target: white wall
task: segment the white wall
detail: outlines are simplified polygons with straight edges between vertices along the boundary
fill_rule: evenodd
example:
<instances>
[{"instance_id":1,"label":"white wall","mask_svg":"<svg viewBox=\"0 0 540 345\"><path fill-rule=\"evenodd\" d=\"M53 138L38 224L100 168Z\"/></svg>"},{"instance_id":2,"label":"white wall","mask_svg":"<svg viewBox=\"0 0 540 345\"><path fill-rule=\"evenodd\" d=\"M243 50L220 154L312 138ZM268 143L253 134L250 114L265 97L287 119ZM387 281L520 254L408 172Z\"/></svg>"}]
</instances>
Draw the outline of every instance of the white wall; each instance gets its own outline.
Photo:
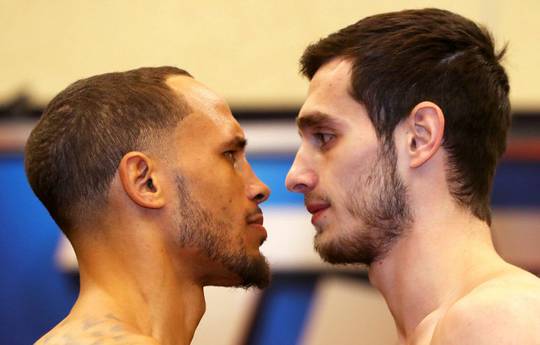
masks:
<instances>
[{"instance_id":1,"label":"white wall","mask_svg":"<svg viewBox=\"0 0 540 345\"><path fill-rule=\"evenodd\" d=\"M171 64L187 69L199 79L221 93L236 107L273 107L296 106L302 103L307 83L297 74L299 57L308 43L371 14L413 7L439 7L452 10L485 24L493 31L499 42L510 41L510 48L507 64L512 84L512 99L516 108L540 108L540 48L540 0L509 1L499 0L379 1L357 0L329 1L323 0L267 1L260 0L196 1L164 0L160 1L127 0L105 1L36 0L32 1L0 0L0 104L6 101L22 90L26 90L38 104L43 104L74 80L95 74L144 66Z\"/></svg>"}]
</instances>

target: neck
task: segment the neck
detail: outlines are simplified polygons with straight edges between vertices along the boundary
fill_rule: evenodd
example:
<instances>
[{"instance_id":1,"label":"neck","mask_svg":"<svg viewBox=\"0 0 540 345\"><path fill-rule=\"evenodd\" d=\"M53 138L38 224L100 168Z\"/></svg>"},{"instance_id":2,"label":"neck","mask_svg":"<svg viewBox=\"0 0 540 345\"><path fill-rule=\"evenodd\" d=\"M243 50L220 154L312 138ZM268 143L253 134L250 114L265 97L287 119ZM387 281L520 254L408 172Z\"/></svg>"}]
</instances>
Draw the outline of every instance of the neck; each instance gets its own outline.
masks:
<instances>
[{"instance_id":1,"label":"neck","mask_svg":"<svg viewBox=\"0 0 540 345\"><path fill-rule=\"evenodd\" d=\"M189 265L171 261L171 256L161 242L144 234L156 233L151 231L146 232L142 229L128 228L137 236L124 236L120 240L109 234L95 241L85 238L84 246L77 246L77 254L79 262L81 286L81 292L72 314L96 316L112 315L135 332L154 338L161 344L168 345L190 344L195 330L205 311L205 304L203 287L190 271Z\"/></svg>"},{"instance_id":2,"label":"neck","mask_svg":"<svg viewBox=\"0 0 540 345\"><path fill-rule=\"evenodd\" d=\"M372 264L369 270L370 281L384 296L395 321L401 338L410 339L423 321L435 317L472 289L501 270L504 263L494 250L489 229L486 223L474 217L463 210L449 204L442 207L437 210L416 208L415 222L384 258Z\"/></svg>"}]
</instances>

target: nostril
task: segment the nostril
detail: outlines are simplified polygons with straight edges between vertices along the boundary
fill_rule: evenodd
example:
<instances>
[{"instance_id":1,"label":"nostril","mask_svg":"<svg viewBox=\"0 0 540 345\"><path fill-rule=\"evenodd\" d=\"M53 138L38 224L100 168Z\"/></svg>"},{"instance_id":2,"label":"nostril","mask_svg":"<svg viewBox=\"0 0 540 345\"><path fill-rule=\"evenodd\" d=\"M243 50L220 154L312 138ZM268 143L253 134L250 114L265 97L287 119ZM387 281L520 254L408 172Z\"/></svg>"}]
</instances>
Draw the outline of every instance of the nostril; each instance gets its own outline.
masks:
<instances>
[{"instance_id":1,"label":"nostril","mask_svg":"<svg viewBox=\"0 0 540 345\"><path fill-rule=\"evenodd\" d=\"M259 194L255 195L254 200L258 202L264 201L265 197L265 194L263 193L257 193Z\"/></svg>"},{"instance_id":2,"label":"nostril","mask_svg":"<svg viewBox=\"0 0 540 345\"><path fill-rule=\"evenodd\" d=\"M299 193L306 193L313 189L317 184L318 179L316 174L314 170L303 167L299 170L297 167L293 167L289 172L285 180L285 184L287 188L290 192Z\"/></svg>"},{"instance_id":3,"label":"nostril","mask_svg":"<svg viewBox=\"0 0 540 345\"><path fill-rule=\"evenodd\" d=\"M288 190L292 192L296 191L295 190L296 183L291 176L292 175L288 175L285 180L285 185Z\"/></svg>"},{"instance_id":4,"label":"nostril","mask_svg":"<svg viewBox=\"0 0 540 345\"><path fill-rule=\"evenodd\" d=\"M257 203L261 203L267 200L269 197L271 193L271 191L267 186L263 185L263 188L261 188L256 191L257 193L253 196L252 200L256 202Z\"/></svg>"},{"instance_id":5,"label":"nostril","mask_svg":"<svg viewBox=\"0 0 540 345\"><path fill-rule=\"evenodd\" d=\"M308 187L306 184L298 183L299 184L295 184L291 189L291 191L299 193L305 193L307 191Z\"/></svg>"},{"instance_id":6,"label":"nostril","mask_svg":"<svg viewBox=\"0 0 540 345\"><path fill-rule=\"evenodd\" d=\"M303 183L299 181L290 179L292 180L286 180L286 185L287 189L291 192L302 193L305 189L307 186Z\"/></svg>"}]
</instances>

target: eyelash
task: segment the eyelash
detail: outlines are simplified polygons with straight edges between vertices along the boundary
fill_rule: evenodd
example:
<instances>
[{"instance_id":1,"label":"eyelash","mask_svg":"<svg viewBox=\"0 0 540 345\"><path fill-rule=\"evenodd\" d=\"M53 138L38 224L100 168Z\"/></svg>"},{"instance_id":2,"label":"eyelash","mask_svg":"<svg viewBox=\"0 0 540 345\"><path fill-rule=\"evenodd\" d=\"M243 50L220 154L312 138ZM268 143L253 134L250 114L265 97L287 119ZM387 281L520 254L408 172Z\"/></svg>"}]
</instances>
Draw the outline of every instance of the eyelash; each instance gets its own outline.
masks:
<instances>
[{"instance_id":1,"label":"eyelash","mask_svg":"<svg viewBox=\"0 0 540 345\"><path fill-rule=\"evenodd\" d=\"M224 152L224 154L225 158L229 161L234 169L241 169L241 164L239 158L239 154L240 154L238 150L231 150Z\"/></svg>"},{"instance_id":2,"label":"eyelash","mask_svg":"<svg viewBox=\"0 0 540 345\"><path fill-rule=\"evenodd\" d=\"M236 156L236 151L232 150L224 152L224 154L225 158L234 164L237 161Z\"/></svg>"},{"instance_id":3,"label":"eyelash","mask_svg":"<svg viewBox=\"0 0 540 345\"><path fill-rule=\"evenodd\" d=\"M330 133L316 132L312 134L315 140L319 145L320 147L324 147L335 138L335 135Z\"/></svg>"}]
</instances>

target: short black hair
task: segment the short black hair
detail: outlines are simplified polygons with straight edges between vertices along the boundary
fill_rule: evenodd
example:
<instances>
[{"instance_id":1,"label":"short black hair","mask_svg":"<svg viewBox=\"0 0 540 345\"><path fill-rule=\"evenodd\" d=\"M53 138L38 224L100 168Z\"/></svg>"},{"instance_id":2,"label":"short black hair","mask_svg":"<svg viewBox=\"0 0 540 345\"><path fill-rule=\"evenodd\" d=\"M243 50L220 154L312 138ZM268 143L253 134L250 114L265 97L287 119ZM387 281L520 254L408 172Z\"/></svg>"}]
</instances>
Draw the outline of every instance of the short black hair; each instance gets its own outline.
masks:
<instances>
[{"instance_id":1,"label":"short black hair","mask_svg":"<svg viewBox=\"0 0 540 345\"><path fill-rule=\"evenodd\" d=\"M498 52L494 48L493 38L487 30L468 19L449 11L437 9L419 9L380 14L368 17L338 31L307 47L300 61L302 74L311 79L320 67L334 58L340 57L352 60L351 95L366 107L379 139L393 143L392 137L395 127L406 118L415 106L422 101L432 101L442 109L445 117L443 145L449 157L447 179L450 191L456 201L471 210L474 215L490 224L491 216L489 205L492 182L497 162L506 148L506 137L510 122L509 84L507 75L500 63L507 47Z\"/></svg>"},{"instance_id":2,"label":"short black hair","mask_svg":"<svg viewBox=\"0 0 540 345\"><path fill-rule=\"evenodd\" d=\"M174 75L185 75L191 77L190 73L178 68L165 66L152 68L141 68L124 72L109 73L95 76L77 81L58 94L47 106L38 123L29 136L25 149L25 169L30 184L34 192L60 227L67 233L82 216L105 205L110 184L117 170L119 162L126 153L135 150L143 150L164 131L174 129L179 121L191 112L188 104L165 83L166 77Z\"/></svg>"}]
</instances>

